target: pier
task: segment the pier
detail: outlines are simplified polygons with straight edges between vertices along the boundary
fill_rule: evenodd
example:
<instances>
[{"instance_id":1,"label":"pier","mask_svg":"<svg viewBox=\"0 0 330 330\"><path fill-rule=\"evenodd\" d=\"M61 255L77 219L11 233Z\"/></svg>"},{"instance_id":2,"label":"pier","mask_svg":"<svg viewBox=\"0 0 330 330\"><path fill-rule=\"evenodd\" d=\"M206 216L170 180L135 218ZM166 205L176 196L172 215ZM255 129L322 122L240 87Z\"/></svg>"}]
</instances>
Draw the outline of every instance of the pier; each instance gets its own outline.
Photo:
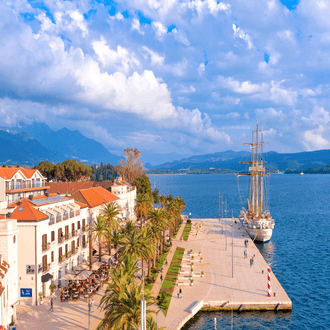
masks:
<instances>
[{"instance_id":1,"label":"pier","mask_svg":"<svg viewBox=\"0 0 330 330\"><path fill-rule=\"evenodd\" d=\"M162 312L158 313L157 318L158 326L165 326L167 330L178 330L201 309L224 310L292 310L292 302L272 271L270 275L271 281L271 297L268 296L268 279L267 270L270 268L238 219L232 218L224 219L191 219L193 226L188 241L181 241L179 233L174 241L172 250L179 246L185 249L185 255L182 262L182 272L179 276L176 287L173 293L169 309L166 318ZM192 286L182 279L189 268L191 250L192 250L194 273ZM182 291L182 298L177 298L180 287ZM252 266L249 263L253 255L254 259ZM247 258L244 257L244 250L247 250ZM248 239L248 247L243 243ZM202 262L198 256L201 251ZM201 225L198 231L197 224Z\"/></svg>"}]
</instances>

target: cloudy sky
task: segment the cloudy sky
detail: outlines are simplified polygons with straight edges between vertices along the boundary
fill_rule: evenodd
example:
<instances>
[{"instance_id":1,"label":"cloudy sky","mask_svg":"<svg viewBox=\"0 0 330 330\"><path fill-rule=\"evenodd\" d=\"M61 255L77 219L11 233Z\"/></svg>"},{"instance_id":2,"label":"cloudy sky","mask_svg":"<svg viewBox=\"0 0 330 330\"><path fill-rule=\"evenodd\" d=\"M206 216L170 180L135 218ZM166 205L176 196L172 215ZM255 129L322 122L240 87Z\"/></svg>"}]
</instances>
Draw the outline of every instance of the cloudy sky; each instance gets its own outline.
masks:
<instances>
[{"instance_id":1,"label":"cloudy sky","mask_svg":"<svg viewBox=\"0 0 330 330\"><path fill-rule=\"evenodd\" d=\"M244 150L242 143L250 141L251 129L257 119L265 131L266 149L281 152L292 152L330 148L330 96L329 92L330 42L330 3L326 0L257 0L220 2L215 0L122 0L91 1L81 0L66 1L48 0L44 1L2 0L0 4L0 126L13 127L20 122L30 123L34 120L48 124L53 129L78 129L81 133L102 143L112 152L120 156L125 147L137 147L152 164L171 159L226 150Z\"/></svg>"}]
</instances>

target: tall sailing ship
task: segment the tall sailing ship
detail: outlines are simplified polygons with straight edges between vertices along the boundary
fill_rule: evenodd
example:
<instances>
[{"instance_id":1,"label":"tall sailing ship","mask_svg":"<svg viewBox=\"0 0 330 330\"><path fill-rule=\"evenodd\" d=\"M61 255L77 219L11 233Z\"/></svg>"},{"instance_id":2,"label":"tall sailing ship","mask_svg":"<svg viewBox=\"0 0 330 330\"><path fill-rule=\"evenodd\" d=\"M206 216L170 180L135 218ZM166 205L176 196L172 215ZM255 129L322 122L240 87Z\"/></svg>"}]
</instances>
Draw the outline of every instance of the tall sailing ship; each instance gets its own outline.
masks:
<instances>
[{"instance_id":1,"label":"tall sailing ship","mask_svg":"<svg viewBox=\"0 0 330 330\"><path fill-rule=\"evenodd\" d=\"M275 224L275 223L271 216L266 204L265 185L265 177L269 175L266 174L263 158L263 144L265 143L263 140L263 131L259 131L257 122L256 129L252 129L252 143L243 143L251 146L251 162L242 162L250 165L248 173L244 174L238 174L237 177L244 176L249 176L250 180L249 195L247 199L247 208L243 208L239 216L249 235L253 240L261 242L266 242L270 240Z\"/></svg>"}]
</instances>

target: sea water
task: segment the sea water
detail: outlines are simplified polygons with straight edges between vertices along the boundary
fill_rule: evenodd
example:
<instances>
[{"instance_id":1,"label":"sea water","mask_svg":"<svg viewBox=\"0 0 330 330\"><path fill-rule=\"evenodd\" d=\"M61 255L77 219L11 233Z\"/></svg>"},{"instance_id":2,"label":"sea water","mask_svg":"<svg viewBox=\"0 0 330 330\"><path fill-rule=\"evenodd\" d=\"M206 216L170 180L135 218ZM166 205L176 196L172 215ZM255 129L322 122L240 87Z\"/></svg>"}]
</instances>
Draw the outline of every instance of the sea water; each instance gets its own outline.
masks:
<instances>
[{"instance_id":1,"label":"sea water","mask_svg":"<svg viewBox=\"0 0 330 330\"><path fill-rule=\"evenodd\" d=\"M230 312L207 313L200 316L194 324L189 327L190 330L205 329L215 329L213 318L217 318L217 329L274 329L330 329L330 199L330 175L271 175L268 180L267 198L270 212L276 223L271 241L257 246L292 301L293 311L288 313L263 312L243 312L239 314L234 311L233 318ZM248 182L246 177L237 179L235 175L149 175L152 187L157 187L161 194L180 196L185 200L186 206L185 214L192 218L216 218L226 209L225 204L219 204L219 190L220 192L220 201L227 201L228 217L238 217L241 208L246 205L246 195L248 188Z\"/></svg>"}]
</instances>

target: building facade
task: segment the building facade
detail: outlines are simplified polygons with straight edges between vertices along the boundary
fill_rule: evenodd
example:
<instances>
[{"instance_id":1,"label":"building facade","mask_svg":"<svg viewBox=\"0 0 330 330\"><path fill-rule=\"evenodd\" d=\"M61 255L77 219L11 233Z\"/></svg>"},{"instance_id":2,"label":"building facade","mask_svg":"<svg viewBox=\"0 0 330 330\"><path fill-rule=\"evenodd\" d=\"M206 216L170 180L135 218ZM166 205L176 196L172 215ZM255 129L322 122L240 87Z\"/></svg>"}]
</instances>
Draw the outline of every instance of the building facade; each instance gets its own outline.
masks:
<instances>
[{"instance_id":1,"label":"building facade","mask_svg":"<svg viewBox=\"0 0 330 330\"><path fill-rule=\"evenodd\" d=\"M61 196L48 194L32 198L24 198L7 206L11 211L10 218L17 219L18 236L17 240L18 250L18 288L20 295L20 301L29 304L37 304L39 299L39 293L41 292L46 296L50 294L49 284L60 284L60 278L84 261L88 259L89 252L88 247L88 238L87 234L89 213L87 205L77 202L73 199L68 198ZM24 291L31 291L31 296L24 295Z\"/></svg>"}]
</instances>

